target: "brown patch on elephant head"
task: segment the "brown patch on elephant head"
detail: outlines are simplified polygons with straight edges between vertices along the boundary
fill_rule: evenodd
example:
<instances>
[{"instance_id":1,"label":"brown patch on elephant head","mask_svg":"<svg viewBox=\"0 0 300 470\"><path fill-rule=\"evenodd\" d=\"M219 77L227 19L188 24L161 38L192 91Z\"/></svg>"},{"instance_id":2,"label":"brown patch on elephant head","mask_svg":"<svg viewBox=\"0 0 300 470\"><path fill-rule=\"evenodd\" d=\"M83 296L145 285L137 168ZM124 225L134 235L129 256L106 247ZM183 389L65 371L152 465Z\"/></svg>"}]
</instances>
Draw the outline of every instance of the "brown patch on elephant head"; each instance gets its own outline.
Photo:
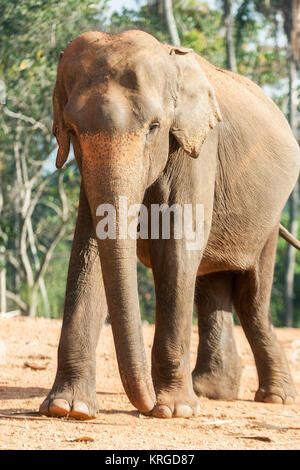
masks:
<instances>
[{"instance_id":1,"label":"brown patch on elephant head","mask_svg":"<svg viewBox=\"0 0 300 470\"><path fill-rule=\"evenodd\" d=\"M125 195L134 192L134 187L130 189L132 185L145 188L149 171L147 163L145 163L144 154L143 141L141 133L132 132L118 133L112 134L101 130L97 134L83 133L79 135L79 139L82 157L81 158L81 172L83 183L86 189L91 207L95 208L98 204L98 193L103 189L99 185L107 185L118 193L122 189ZM104 200L105 203L112 203L112 200Z\"/></svg>"},{"instance_id":2,"label":"brown patch on elephant head","mask_svg":"<svg viewBox=\"0 0 300 470\"><path fill-rule=\"evenodd\" d=\"M141 135L143 134L144 130L138 132L133 132L115 133L113 134L103 131L93 134L88 133L88 132L80 134L79 139L83 157L84 165L92 167L102 161L110 162L115 160L121 164L124 160L128 161L135 161L141 158L143 150Z\"/></svg>"}]
</instances>

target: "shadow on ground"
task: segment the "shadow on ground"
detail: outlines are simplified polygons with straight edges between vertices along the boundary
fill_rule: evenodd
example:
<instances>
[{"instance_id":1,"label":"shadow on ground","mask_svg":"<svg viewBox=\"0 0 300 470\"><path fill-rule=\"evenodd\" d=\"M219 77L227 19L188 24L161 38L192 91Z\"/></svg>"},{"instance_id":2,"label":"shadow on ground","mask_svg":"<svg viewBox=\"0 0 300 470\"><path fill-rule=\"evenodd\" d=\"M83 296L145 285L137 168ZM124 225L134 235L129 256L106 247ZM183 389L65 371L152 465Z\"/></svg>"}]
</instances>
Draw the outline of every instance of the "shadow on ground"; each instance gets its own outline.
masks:
<instances>
[{"instance_id":1,"label":"shadow on ground","mask_svg":"<svg viewBox=\"0 0 300 470\"><path fill-rule=\"evenodd\" d=\"M0 400L8 400L30 398L38 397L42 397L48 394L49 390L49 389L34 387L19 387L1 386L0 389Z\"/></svg>"}]
</instances>

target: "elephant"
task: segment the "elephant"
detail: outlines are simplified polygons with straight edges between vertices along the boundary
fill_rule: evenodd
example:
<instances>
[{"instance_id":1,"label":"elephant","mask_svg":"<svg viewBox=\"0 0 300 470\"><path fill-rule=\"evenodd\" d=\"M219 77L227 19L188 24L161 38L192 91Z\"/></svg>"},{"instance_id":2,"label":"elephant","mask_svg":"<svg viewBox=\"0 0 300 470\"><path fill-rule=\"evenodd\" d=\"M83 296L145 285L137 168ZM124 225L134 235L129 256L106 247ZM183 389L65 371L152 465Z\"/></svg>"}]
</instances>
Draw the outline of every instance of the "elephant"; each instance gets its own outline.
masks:
<instances>
[{"instance_id":1,"label":"elephant","mask_svg":"<svg viewBox=\"0 0 300 470\"><path fill-rule=\"evenodd\" d=\"M216 67L191 49L165 44L140 29L113 34L93 31L83 33L70 42L60 57L53 97L53 132L58 142L57 167L62 167L68 157L71 140L81 177L79 208L69 264L62 328L59 342L57 371L53 387L39 408L41 414L54 417L66 416L77 419L90 419L96 416L99 406L96 391L96 348L102 325L109 313L121 382L130 401L142 414L163 418L196 416L199 412L199 397L230 400L237 399L241 375L241 366L233 333L233 308L236 313L253 352L258 376L257 402L292 403L295 397L295 389L286 358L275 335L269 310L278 234L299 248L299 242L280 225L281 213L297 181L300 165L299 146L284 115L262 89L246 77ZM150 208L155 205L203 206L201 246L193 250L187 249L186 237L175 237L175 220L170 217L171 236L139 237L139 218L134 219L136 237L99 237L96 230L102 219L97 208L105 203L117 209L116 226L120 227L120 197L125 197L128 204ZM152 270L155 288L155 327L150 369L145 352L138 296L137 259ZM194 304L198 315L199 343L196 363L192 372L190 362L190 344ZM199 222L193 211L192 226Z\"/></svg>"}]
</instances>

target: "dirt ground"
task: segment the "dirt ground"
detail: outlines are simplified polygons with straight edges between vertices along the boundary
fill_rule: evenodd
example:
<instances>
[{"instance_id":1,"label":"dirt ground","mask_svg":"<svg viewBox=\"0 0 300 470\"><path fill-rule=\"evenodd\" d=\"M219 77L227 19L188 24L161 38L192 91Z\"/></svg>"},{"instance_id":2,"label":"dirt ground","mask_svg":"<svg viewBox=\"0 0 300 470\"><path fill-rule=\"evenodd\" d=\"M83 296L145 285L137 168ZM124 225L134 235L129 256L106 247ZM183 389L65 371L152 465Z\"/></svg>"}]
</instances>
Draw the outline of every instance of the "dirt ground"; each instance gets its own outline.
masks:
<instances>
[{"instance_id":1,"label":"dirt ground","mask_svg":"<svg viewBox=\"0 0 300 470\"><path fill-rule=\"evenodd\" d=\"M81 449L131 450L136 449L161 450L200 449L259 449L263 450L278 449L300 449L300 400L298 396L295 404L286 406L260 403L255 403L253 399L257 384L256 371L251 351L240 327L235 328L236 339L243 366L243 373L239 399L231 402L201 399L201 412L199 418L163 420L143 417L132 407L124 392L119 377L110 325L105 326L97 349L97 391L100 407L97 418L88 422L42 417L37 412L40 404L52 385L56 369L57 347L60 333L61 321L44 319L34 319L23 317L15 317L8 319L0 318L0 338L6 345L6 360L0 367L0 449L66 449L70 450ZM298 393L300 393L300 329L278 329L277 334L288 358ZM149 357L154 330L152 326L144 326L145 341ZM197 344L197 329L193 328L191 361L193 366L196 358Z\"/></svg>"}]
</instances>

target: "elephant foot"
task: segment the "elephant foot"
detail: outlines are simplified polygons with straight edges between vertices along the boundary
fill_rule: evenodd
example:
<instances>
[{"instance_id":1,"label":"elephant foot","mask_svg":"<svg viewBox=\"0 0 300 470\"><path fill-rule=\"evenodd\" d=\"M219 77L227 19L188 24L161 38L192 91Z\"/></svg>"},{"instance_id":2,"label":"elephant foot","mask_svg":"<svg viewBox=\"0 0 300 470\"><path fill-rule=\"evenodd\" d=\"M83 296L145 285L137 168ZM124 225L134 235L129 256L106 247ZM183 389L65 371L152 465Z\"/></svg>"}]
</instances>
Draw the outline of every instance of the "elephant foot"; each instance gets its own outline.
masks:
<instances>
[{"instance_id":1,"label":"elephant foot","mask_svg":"<svg viewBox=\"0 0 300 470\"><path fill-rule=\"evenodd\" d=\"M296 394L294 386L292 382L285 382L276 385L273 380L270 384L266 383L260 386L255 395L255 401L268 403L279 404L293 404L295 400L295 396Z\"/></svg>"},{"instance_id":2,"label":"elephant foot","mask_svg":"<svg viewBox=\"0 0 300 470\"><path fill-rule=\"evenodd\" d=\"M85 383L80 385L78 384L72 386L69 381L65 385L61 383L60 384L56 383L51 391L41 405L39 409L40 414L50 417L65 417L80 420L87 420L95 418L97 412L99 408L96 392L91 390L91 386Z\"/></svg>"},{"instance_id":3,"label":"elephant foot","mask_svg":"<svg viewBox=\"0 0 300 470\"><path fill-rule=\"evenodd\" d=\"M186 386L179 389L171 388L165 388L156 389L157 401L155 406L149 414L152 416L160 418L188 418L199 415L200 405L198 398L193 391L191 386Z\"/></svg>"},{"instance_id":4,"label":"elephant foot","mask_svg":"<svg viewBox=\"0 0 300 470\"><path fill-rule=\"evenodd\" d=\"M239 389L241 373L240 368L237 368L235 374L227 375L224 374L220 375L216 373L202 373L195 369L192 374L194 391L198 397L206 397L211 399L222 400L234 400L238 398Z\"/></svg>"}]
</instances>

